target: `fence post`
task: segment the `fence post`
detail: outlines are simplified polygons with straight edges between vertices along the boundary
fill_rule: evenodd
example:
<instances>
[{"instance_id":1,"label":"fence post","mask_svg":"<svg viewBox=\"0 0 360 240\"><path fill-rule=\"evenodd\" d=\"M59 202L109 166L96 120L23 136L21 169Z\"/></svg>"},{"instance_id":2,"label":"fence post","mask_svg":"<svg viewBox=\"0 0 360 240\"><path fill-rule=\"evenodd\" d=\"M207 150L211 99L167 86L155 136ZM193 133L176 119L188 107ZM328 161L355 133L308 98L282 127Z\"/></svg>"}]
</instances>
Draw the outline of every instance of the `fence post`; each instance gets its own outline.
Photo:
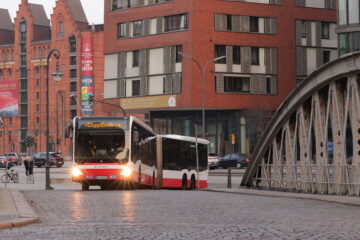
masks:
<instances>
[{"instance_id":1,"label":"fence post","mask_svg":"<svg viewBox=\"0 0 360 240\"><path fill-rule=\"evenodd\" d=\"M232 188L231 177L231 168L228 168L228 175L227 188Z\"/></svg>"}]
</instances>

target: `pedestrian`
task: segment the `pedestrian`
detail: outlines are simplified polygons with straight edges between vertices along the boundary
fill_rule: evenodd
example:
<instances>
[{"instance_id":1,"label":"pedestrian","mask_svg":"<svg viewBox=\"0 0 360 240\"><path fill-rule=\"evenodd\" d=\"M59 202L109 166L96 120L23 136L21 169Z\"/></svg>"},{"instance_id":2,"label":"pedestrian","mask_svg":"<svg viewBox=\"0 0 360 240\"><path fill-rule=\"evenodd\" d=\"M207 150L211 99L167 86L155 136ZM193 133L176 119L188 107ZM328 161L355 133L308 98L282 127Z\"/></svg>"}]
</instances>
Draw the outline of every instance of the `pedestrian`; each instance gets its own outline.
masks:
<instances>
[{"instance_id":1,"label":"pedestrian","mask_svg":"<svg viewBox=\"0 0 360 240\"><path fill-rule=\"evenodd\" d=\"M33 157L29 157L28 174L28 182L32 182L34 185L34 176L33 172L34 162Z\"/></svg>"},{"instance_id":2,"label":"pedestrian","mask_svg":"<svg viewBox=\"0 0 360 240\"><path fill-rule=\"evenodd\" d=\"M24 161L24 165L26 172L25 171L27 177L29 173L29 165L28 156L26 156Z\"/></svg>"}]
</instances>

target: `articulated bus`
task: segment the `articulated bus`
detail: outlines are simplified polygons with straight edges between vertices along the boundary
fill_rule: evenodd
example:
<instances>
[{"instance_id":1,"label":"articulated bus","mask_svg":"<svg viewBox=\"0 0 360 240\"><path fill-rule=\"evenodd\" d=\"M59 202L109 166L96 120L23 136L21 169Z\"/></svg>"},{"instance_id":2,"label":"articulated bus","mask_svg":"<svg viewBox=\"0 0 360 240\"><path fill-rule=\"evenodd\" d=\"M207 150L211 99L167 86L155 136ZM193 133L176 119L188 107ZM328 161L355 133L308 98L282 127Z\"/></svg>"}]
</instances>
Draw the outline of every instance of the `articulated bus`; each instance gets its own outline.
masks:
<instances>
[{"instance_id":1,"label":"articulated bus","mask_svg":"<svg viewBox=\"0 0 360 240\"><path fill-rule=\"evenodd\" d=\"M192 189L196 187L203 188L207 187L207 165L208 141L206 140L174 135L156 135L151 128L137 118L131 117L74 117L72 125L66 128L66 137L72 137L73 148L72 157L74 166L72 170L72 181L82 183L82 190L88 190L91 185L98 185L103 189L107 189L128 186L137 186L142 185L160 188L173 188Z\"/></svg>"}]
</instances>

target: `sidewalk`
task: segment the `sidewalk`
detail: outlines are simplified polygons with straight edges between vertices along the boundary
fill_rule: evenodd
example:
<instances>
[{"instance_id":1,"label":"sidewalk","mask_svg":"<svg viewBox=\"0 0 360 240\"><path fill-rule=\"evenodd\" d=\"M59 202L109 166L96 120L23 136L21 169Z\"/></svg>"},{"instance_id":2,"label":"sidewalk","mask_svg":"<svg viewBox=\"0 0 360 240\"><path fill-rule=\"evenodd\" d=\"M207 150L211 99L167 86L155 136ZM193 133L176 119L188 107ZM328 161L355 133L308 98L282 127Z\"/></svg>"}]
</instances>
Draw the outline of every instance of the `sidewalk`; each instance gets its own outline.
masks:
<instances>
[{"instance_id":1,"label":"sidewalk","mask_svg":"<svg viewBox=\"0 0 360 240\"><path fill-rule=\"evenodd\" d=\"M315 200L333 203L346 204L344 205L360 206L360 197L356 196L346 196L330 195L326 195L306 193L299 193L285 192L277 191L259 190L255 189L237 188L209 188L204 191L218 192L234 194L254 195L268 197L272 197L291 198L309 200Z\"/></svg>"},{"instance_id":2,"label":"sidewalk","mask_svg":"<svg viewBox=\"0 0 360 240\"><path fill-rule=\"evenodd\" d=\"M29 224L36 222L38 218L34 211L33 211L31 207L24 197L19 191L2 188L0 188L0 229L23 226Z\"/></svg>"}]
</instances>

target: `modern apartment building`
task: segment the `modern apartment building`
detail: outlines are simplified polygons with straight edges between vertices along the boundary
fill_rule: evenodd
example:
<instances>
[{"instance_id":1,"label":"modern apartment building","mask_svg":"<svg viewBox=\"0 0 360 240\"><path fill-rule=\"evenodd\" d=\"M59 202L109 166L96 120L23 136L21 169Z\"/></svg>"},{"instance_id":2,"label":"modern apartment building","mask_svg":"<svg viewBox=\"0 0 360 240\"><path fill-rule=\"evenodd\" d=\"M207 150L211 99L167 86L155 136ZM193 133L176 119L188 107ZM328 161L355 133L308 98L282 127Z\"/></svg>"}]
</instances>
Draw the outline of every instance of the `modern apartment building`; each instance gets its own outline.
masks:
<instances>
[{"instance_id":1,"label":"modern apartment building","mask_svg":"<svg viewBox=\"0 0 360 240\"><path fill-rule=\"evenodd\" d=\"M339 54L340 56L351 52L360 51L360 28L359 11L360 13L359 6L359 0L338 0L338 25L335 31L338 33L339 43Z\"/></svg>"},{"instance_id":2,"label":"modern apartment building","mask_svg":"<svg viewBox=\"0 0 360 240\"><path fill-rule=\"evenodd\" d=\"M0 152L7 152L46 151L45 135L46 125L46 80L47 58L52 49L58 49L60 53L59 66L64 76L60 82L54 81L50 75L49 84L50 150L68 153L70 149L70 142L65 140L63 136L64 129L74 116L83 115L84 110L93 110L94 114L100 115L102 111L101 105L94 108L83 98L93 94L98 95L103 92L103 26L89 26L87 19L81 4L80 0L58 0L49 20L42 5L30 3L26 0L22 0L13 23L7 10L0 8L0 85L6 86L10 84L15 86L18 94L18 110L16 116L2 115L2 119L0 147ZM27 135L34 137L36 145L28 149L22 144ZM50 74L55 71L56 59L53 55L50 59L49 70ZM84 52L90 53L90 60L83 58ZM84 68L90 68L91 74L84 75Z\"/></svg>"},{"instance_id":3,"label":"modern apartment building","mask_svg":"<svg viewBox=\"0 0 360 240\"><path fill-rule=\"evenodd\" d=\"M232 152L251 153L258 138L272 114L297 83L319 66L337 57L336 51L337 39L334 31L336 24L336 0L330 0L242 0L237 1L223 0L105 0L104 44L105 64L104 87L104 98L114 103L120 104L130 113L143 113L156 132L164 134L181 134L202 137L202 110L205 110L205 136L210 142L210 153L221 155ZM203 86L201 73L195 59L205 71ZM213 58L222 58L214 63ZM204 100L202 96L204 86Z\"/></svg>"}]
</instances>

